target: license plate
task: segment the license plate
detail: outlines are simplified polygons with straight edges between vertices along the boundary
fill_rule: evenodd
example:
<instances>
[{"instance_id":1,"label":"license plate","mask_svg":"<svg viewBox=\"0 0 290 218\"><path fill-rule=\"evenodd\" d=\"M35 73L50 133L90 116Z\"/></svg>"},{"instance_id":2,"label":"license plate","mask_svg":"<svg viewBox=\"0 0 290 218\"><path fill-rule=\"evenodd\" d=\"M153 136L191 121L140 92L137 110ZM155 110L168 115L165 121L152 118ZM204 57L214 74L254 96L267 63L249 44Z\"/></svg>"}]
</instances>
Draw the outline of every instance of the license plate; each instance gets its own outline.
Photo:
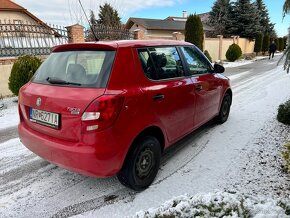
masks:
<instances>
[{"instance_id":1,"label":"license plate","mask_svg":"<svg viewBox=\"0 0 290 218\"><path fill-rule=\"evenodd\" d=\"M59 114L46 111L36 109L32 108L30 108L30 120L33 122L41 124L47 126L57 129L59 128Z\"/></svg>"}]
</instances>

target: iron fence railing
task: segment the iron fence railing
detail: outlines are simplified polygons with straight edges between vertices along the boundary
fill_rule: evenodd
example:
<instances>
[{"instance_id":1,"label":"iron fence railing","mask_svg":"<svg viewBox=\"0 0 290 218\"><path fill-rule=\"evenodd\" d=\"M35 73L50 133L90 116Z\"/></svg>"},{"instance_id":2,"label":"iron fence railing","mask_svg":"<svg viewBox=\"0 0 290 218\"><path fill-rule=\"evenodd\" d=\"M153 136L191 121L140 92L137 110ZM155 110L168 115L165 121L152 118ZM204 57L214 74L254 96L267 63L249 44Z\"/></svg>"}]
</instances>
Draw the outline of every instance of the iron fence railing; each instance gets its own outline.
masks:
<instances>
[{"instance_id":1,"label":"iron fence railing","mask_svg":"<svg viewBox=\"0 0 290 218\"><path fill-rule=\"evenodd\" d=\"M50 53L51 47L61 44L67 43L68 39L67 30L63 27L55 25L49 25L42 23L31 23L19 21L15 22L8 21L4 21L4 22L0 20L0 57L14 56L18 56L26 54L41 55L46 55Z\"/></svg>"},{"instance_id":2,"label":"iron fence railing","mask_svg":"<svg viewBox=\"0 0 290 218\"><path fill-rule=\"evenodd\" d=\"M115 40L131 40L134 38L134 34L127 29L126 30L123 26L115 27L110 27L102 25L95 25L93 26L97 39L102 41ZM85 31L85 35L86 41L95 41L94 36L92 33L91 29L90 28Z\"/></svg>"}]
</instances>

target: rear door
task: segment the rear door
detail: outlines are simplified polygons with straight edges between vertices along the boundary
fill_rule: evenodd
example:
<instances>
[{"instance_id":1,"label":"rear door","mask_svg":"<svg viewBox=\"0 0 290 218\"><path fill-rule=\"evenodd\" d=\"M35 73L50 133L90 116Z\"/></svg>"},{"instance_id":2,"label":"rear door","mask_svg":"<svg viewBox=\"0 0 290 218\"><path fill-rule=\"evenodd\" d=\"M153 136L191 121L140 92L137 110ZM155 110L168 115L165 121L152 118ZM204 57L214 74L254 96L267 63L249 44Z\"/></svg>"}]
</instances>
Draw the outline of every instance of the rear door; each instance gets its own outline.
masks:
<instances>
[{"instance_id":1,"label":"rear door","mask_svg":"<svg viewBox=\"0 0 290 218\"><path fill-rule=\"evenodd\" d=\"M184 68L182 64L180 56L176 47L152 47L148 48L140 49L138 51L139 58L145 74L146 75L141 82L142 86L142 91L146 94L148 103L153 110L156 116L160 121L167 134L168 140L171 142L176 140L185 134L191 131L193 127L193 120L195 104L195 87L192 82L191 78L185 77L184 74Z\"/></svg>"},{"instance_id":2,"label":"rear door","mask_svg":"<svg viewBox=\"0 0 290 218\"><path fill-rule=\"evenodd\" d=\"M200 50L192 46L193 47L181 47L182 54L186 63L186 73L191 79L195 87L196 95L196 106L194 118L194 126L196 127L201 125L208 121L216 115L217 115L222 92L222 82L219 78L213 71L213 67L201 52Z\"/></svg>"}]
</instances>

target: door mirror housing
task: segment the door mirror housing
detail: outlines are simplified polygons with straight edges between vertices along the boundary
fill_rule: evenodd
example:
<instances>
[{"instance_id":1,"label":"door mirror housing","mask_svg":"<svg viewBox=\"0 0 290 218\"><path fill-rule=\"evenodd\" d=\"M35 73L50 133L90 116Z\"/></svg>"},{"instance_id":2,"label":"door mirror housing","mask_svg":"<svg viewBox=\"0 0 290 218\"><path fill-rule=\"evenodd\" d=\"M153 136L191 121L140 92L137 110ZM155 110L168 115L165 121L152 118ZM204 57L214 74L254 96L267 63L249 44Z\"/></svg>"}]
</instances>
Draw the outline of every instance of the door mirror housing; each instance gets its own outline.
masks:
<instances>
[{"instance_id":1,"label":"door mirror housing","mask_svg":"<svg viewBox=\"0 0 290 218\"><path fill-rule=\"evenodd\" d=\"M214 73L224 73L225 69L222 65L218 64L214 64Z\"/></svg>"}]
</instances>

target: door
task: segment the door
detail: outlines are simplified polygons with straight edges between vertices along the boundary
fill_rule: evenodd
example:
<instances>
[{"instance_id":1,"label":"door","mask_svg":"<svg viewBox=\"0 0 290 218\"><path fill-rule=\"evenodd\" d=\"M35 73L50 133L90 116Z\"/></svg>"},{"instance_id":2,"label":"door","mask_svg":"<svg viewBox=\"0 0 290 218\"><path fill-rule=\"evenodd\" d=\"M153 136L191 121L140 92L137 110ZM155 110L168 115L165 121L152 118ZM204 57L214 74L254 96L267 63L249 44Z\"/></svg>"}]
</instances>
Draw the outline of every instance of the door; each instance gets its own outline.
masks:
<instances>
[{"instance_id":1,"label":"door","mask_svg":"<svg viewBox=\"0 0 290 218\"><path fill-rule=\"evenodd\" d=\"M218 77L213 71L213 67L201 52L201 51L194 47L182 47L181 50L183 54L184 60L186 63L186 73L190 76L193 83L195 87L196 95L196 105L194 119L194 127L199 126L203 124L211 119L216 116L219 110L219 105L222 92L222 81Z\"/></svg>"},{"instance_id":2,"label":"door","mask_svg":"<svg viewBox=\"0 0 290 218\"><path fill-rule=\"evenodd\" d=\"M146 94L149 105L153 110L156 116L160 121L167 134L168 141L171 142L176 140L192 130L193 126L193 121L195 102L195 88L190 77L184 77L184 68L182 64L181 59L176 47L149 47L151 48L138 49L138 55L146 77L141 81L142 87L142 91Z\"/></svg>"}]
</instances>

